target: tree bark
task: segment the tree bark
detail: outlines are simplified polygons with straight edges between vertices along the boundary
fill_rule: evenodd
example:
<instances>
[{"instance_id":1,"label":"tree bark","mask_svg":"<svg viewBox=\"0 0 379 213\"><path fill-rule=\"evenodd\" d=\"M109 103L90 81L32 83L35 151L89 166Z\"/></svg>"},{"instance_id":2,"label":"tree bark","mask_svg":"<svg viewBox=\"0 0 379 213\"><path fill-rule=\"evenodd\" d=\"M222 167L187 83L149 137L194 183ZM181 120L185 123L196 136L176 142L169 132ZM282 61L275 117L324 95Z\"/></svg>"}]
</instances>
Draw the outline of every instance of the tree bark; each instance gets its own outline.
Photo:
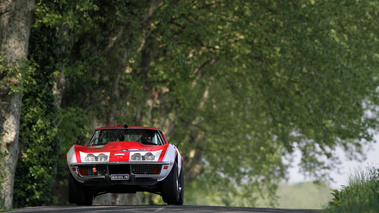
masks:
<instances>
[{"instance_id":1,"label":"tree bark","mask_svg":"<svg viewBox=\"0 0 379 213\"><path fill-rule=\"evenodd\" d=\"M1 182L0 201L4 202L3 208L11 208L13 201L13 191L15 171L20 152L20 148L18 140L19 134L20 115L22 98L21 93L11 92L10 87L12 84L21 87L20 79L15 79L5 80L9 70L13 69L14 63L18 59L27 58L30 30L32 23L32 13L36 5L34 0L0 0L0 55L6 59L2 62L4 67L8 67L7 71L1 72L2 80L0 86L0 137L0 151L8 154L2 159L0 159L1 173L5 178ZM22 77L19 72L17 78Z\"/></svg>"}]
</instances>

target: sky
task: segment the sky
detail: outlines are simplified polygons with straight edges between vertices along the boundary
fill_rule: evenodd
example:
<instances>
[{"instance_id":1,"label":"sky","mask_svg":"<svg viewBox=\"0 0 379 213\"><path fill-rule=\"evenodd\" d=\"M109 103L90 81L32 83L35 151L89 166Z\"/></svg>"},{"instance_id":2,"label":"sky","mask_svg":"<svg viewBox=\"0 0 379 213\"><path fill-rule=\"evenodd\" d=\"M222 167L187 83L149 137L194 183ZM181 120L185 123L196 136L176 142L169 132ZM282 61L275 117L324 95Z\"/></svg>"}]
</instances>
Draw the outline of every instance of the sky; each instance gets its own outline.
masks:
<instances>
[{"instance_id":1,"label":"sky","mask_svg":"<svg viewBox=\"0 0 379 213\"><path fill-rule=\"evenodd\" d=\"M334 180L334 182L329 183L332 189L341 189L341 186L347 186L348 184L349 176L355 175L355 172L364 170L368 167L372 167L379 168L379 133L374 138L378 142L364 148L367 152L366 160L362 162L352 161L348 160L344 155L343 150L337 150L337 153L341 159L342 165L339 166L340 170L340 173L338 173L337 169L331 171L331 176ZM313 179L306 179L303 175L299 173L299 169L296 165L290 171L290 176L289 183L294 183L307 181L311 181ZM294 164L295 165L300 161L300 153L297 153Z\"/></svg>"}]
</instances>

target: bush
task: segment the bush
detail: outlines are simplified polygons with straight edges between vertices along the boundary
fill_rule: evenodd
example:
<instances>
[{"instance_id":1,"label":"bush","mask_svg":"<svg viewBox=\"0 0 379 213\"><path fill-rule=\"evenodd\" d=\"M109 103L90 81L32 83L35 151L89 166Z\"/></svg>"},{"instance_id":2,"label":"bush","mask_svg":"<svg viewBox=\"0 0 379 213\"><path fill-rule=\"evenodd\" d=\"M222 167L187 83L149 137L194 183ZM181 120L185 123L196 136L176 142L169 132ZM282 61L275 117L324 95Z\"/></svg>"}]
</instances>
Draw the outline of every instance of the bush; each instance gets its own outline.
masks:
<instances>
[{"instance_id":1,"label":"bush","mask_svg":"<svg viewBox=\"0 0 379 213\"><path fill-rule=\"evenodd\" d=\"M333 196L332 200L329 202L325 212L379 212L379 169L369 168L365 171L359 172L349 178L349 185L344 187L340 190L333 190L332 194Z\"/></svg>"}]
</instances>

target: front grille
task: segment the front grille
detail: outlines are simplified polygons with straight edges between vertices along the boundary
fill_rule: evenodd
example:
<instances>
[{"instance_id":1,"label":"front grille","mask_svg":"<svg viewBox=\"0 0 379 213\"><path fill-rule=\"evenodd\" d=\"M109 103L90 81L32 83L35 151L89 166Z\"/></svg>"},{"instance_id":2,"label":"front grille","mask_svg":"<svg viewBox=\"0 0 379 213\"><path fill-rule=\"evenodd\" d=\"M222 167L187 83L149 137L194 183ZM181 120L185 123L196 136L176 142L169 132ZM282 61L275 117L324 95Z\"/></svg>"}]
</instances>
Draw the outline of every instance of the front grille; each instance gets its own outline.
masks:
<instances>
[{"instance_id":1,"label":"front grille","mask_svg":"<svg viewBox=\"0 0 379 213\"><path fill-rule=\"evenodd\" d=\"M135 174L159 174L161 170L161 166L159 165L132 165L132 172Z\"/></svg>"},{"instance_id":2,"label":"front grille","mask_svg":"<svg viewBox=\"0 0 379 213\"><path fill-rule=\"evenodd\" d=\"M148 165L144 164L136 165L132 165L126 164L128 165L95 165L79 166L79 171L82 177L83 176L105 176L107 173L107 168L109 172L108 175L115 174L143 174L147 175L156 174L154 175L160 174L162 166L160 165Z\"/></svg>"},{"instance_id":3,"label":"front grille","mask_svg":"<svg viewBox=\"0 0 379 213\"><path fill-rule=\"evenodd\" d=\"M109 174L130 174L130 165L109 165Z\"/></svg>"},{"instance_id":4,"label":"front grille","mask_svg":"<svg viewBox=\"0 0 379 213\"><path fill-rule=\"evenodd\" d=\"M105 165L92 165L90 166L79 166L79 171L82 176L92 176L99 175L104 176L106 174L107 170L107 166Z\"/></svg>"},{"instance_id":5,"label":"front grille","mask_svg":"<svg viewBox=\"0 0 379 213\"><path fill-rule=\"evenodd\" d=\"M106 165L99 165L95 166L91 166L87 167L87 171L88 175L100 175L104 176L106 173L107 169ZM94 168L96 169L95 172L96 171L94 174Z\"/></svg>"}]
</instances>

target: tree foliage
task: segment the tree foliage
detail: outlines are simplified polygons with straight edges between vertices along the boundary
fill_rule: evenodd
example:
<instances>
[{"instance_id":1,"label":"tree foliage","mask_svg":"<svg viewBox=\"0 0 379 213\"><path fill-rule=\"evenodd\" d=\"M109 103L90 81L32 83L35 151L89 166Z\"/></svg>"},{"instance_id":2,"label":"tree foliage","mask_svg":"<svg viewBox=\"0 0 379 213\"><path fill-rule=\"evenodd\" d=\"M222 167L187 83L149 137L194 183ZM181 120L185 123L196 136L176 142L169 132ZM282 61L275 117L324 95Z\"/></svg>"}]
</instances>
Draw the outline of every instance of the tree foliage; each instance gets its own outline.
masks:
<instances>
[{"instance_id":1,"label":"tree foliage","mask_svg":"<svg viewBox=\"0 0 379 213\"><path fill-rule=\"evenodd\" d=\"M50 42L53 37L65 42L62 72L66 80L61 105L62 115L58 127L58 136L62 144L45 141L40 145L52 143L54 147L68 147L74 142L83 141L84 131L98 125L113 125L120 124L156 126L164 131L170 141L178 146L185 159L185 180L196 185L224 183L225 188L210 187L216 191L229 191L220 195L233 196L232 187L244 185L247 189L269 192L263 196L274 194L277 183L285 177L289 163L284 160L284 156L290 156L296 149L300 149L302 156L301 166L304 173L319 179L325 179L329 170L338 160L333 152L337 146L342 146L353 158L362 154L362 144L373 141L371 130L376 130L378 125L377 113L378 59L378 3L374 1L304 1L288 2L268 1L264 2L248 1L156 1L146 2L134 0L124 1L89 0L77 1L40 2L37 11L36 26L42 25L58 29L57 34L46 35L43 27L35 28ZM51 123L57 122L55 108L51 105L50 112L35 118L45 118ZM33 88L35 95L50 94L48 89ZM50 72L42 81L51 86L53 78ZM56 66L56 56L51 52L51 67ZM223 197L220 202L226 205L235 205L226 201L231 198ZM55 102L52 97L43 102L48 105ZM36 77L45 74L37 68Z\"/></svg>"},{"instance_id":2,"label":"tree foliage","mask_svg":"<svg viewBox=\"0 0 379 213\"><path fill-rule=\"evenodd\" d=\"M22 156L17 166L15 182L14 206L19 207L33 205L45 205L52 202L51 197L52 188L55 180L55 174L57 173L58 151L60 148L60 144L57 140L57 127L58 111L53 93L53 87L55 79L57 66L59 65L59 42L55 36L56 30L53 28L42 26L32 28L30 40L29 55L29 59L36 63L35 71L29 75L24 77L24 85L23 102L21 114L21 122L20 141L22 145Z\"/></svg>"}]
</instances>

